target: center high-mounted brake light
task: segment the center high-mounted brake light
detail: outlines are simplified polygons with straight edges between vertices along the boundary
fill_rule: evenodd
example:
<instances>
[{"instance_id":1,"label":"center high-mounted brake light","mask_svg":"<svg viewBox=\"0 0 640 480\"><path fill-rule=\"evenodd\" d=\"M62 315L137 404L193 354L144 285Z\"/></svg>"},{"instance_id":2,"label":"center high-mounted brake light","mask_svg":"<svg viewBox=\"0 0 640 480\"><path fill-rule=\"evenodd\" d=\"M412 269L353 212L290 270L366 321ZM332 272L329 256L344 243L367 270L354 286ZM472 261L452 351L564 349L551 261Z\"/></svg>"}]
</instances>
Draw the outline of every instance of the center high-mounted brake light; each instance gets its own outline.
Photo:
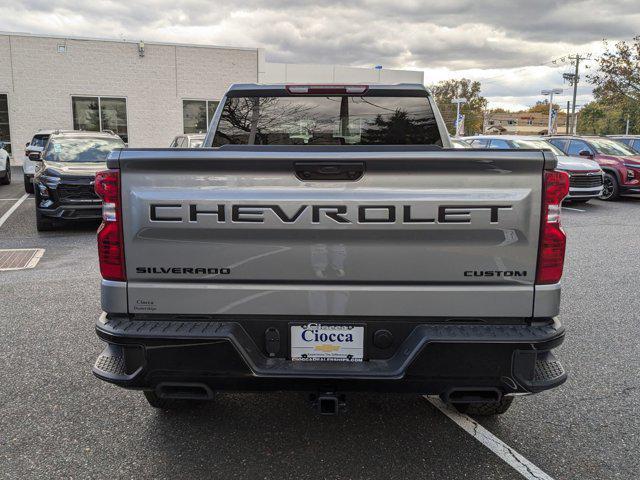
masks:
<instances>
[{"instance_id":1,"label":"center high-mounted brake light","mask_svg":"<svg viewBox=\"0 0 640 480\"><path fill-rule=\"evenodd\" d=\"M95 193L103 200L102 215L103 220L97 232L98 249L100 269L102 277L107 280L126 281L126 277L121 210L120 175L119 170L106 170L97 173L95 181Z\"/></svg>"},{"instance_id":2,"label":"center high-mounted brake light","mask_svg":"<svg viewBox=\"0 0 640 480\"><path fill-rule=\"evenodd\" d=\"M560 224L561 203L569 192L569 175L565 172L555 171L544 171L543 197L541 219L540 241L536 284L554 284L559 282L562 275L565 255L566 241L566 236Z\"/></svg>"},{"instance_id":3,"label":"center high-mounted brake light","mask_svg":"<svg viewBox=\"0 0 640 480\"><path fill-rule=\"evenodd\" d=\"M323 95L338 94L363 94L368 90L368 86L362 85L287 85L286 89L288 93L302 95L306 94L311 95L315 95L319 94Z\"/></svg>"}]
</instances>

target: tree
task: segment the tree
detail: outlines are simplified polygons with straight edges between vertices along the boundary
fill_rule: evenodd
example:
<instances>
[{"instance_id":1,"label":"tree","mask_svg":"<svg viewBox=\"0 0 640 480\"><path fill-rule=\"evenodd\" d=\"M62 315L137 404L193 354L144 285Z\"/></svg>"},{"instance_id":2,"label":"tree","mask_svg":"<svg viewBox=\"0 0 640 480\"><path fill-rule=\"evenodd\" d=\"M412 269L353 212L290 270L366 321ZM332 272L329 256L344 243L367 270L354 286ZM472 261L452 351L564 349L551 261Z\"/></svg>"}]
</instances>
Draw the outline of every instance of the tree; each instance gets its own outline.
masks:
<instances>
[{"instance_id":1,"label":"tree","mask_svg":"<svg viewBox=\"0 0 640 480\"><path fill-rule=\"evenodd\" d=\"M450 133L455 133L456 105L451 103L454 98L466 98L468 102L461 106L461 112L465 117L465 133L470 134L481 133L483 125L483 115L487 105L487 100L480 95L481 87L480 82L464 78L462 79L453 79L440 82L430 87Z\"/></svg>"},{"instance_id":2,"label":"tree","mask_svg":"<svg viewBox=\"0 0 640 480\"><path fill-rule=\"evenodd\" d=\"M606 51L598 60L598 69L596 73L586 76L595 87L593 92L596 99L609 102L614 101L629 101L640 102L640 36L635 36L632 42L623 41L616 43L612 50L605 40Z\"/></svg>"},{"instance_id":3,"label":"tree","mask_svg":"<svg viewBox=\"0 0 640 480\"><path fill-rule=\"evenodd\" d=\"M640 132L636 119L640 119L640 106L636 106L631 112L626 111L621 105L611 105L605 102L596 100L585 105L579 112L577 129L579 133L584 134L600 135L617 134L623 133L626 127L627 115L629 115L630 123L630 133Z\"/></svg>"},{"instance_id":4,"label":"tree","mask_svg":"<svg viewBox=\"0 0 640 480\"><path fill-rule=\"evenodd\" d=\"M529 113L541 113L548 114L549 110L549 101L545 99L545 100L541 101L537 101L535 105L530 107L527 111ZM553 107L556 111L560 111L560 106L554 102Z\"/></svg>"},{"instance_id":5,"label":"tree","mask_svg":"<svg viewBox=\"0 0 640 480\"><path fill-rule=\"evenodd\" d=\"M640 133L640 36L635 36L631 42L621 41L611 47L605 40L605 53L597 59L597 71L587 76L590 83L594 85L593 93L596 100L582 108L578 120L578 130L598 134L617 134L625 132L627 117L630 121L630 133Z\"/></svg>"}]
</instances>

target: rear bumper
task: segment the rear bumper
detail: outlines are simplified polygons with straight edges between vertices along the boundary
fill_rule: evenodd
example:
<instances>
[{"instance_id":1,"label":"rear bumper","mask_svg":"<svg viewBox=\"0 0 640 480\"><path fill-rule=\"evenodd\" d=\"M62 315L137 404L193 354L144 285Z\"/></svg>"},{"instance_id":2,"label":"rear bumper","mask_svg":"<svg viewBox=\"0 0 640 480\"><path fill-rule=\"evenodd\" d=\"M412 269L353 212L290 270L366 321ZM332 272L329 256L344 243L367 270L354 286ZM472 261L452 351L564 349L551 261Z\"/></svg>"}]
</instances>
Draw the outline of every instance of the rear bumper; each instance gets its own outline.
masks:
<instances>
[{"instance_id":1,"label":"rear bumper","mask_svg":"<svg viewBox=\"0 0 640 480\"><path fill-rule=\"evenodd\" d=\"M602 186L592 188L573 188L575 187L570 188L568 196L567 195L566 200L575 199L596 198L600 196L602 192Z\"/></svg>"},{"instance_id":2,"label":"rear bumper","mask_svg":"<svg viewBox=\"0 0 640 480\"><path fill-rule=\"evenodd\" d=\"M97 335L108 344L96 361L93 372L98 378L127 388L142 389L161 389L163 385L201 385L210 390L253 391L267 390L408 392L443 395L455 389L498 389L503 395L534 393L561 385L566 379L566 372L550 351L564 341L564 329L557 319L544 319L531 325L429 323L412 325L387 357L367 360L359 363L340 363L292 362L286 358L288 337L283 339L282 357L268 357L254 335L247 332L247 324L239 321L178 321L174 319L133 320L126 316L108 317L103 313L96 325ZM253 322L250 329L263 331L270 324L268 320Z\"/></svg>"},{"instance_id":3,"label":"rear bumper","mask_svg":"<svg viewBox=\"0 0 640 480\"><path fill-rule=\"evenodd\" d=\"M44 215L52 218L73 220L78 219L98 219L102 217L102 207L100 202L94 202L96 203L78 204L58 204L50 208L37 208L38 212Z\"/></svg>"}]
</instances>

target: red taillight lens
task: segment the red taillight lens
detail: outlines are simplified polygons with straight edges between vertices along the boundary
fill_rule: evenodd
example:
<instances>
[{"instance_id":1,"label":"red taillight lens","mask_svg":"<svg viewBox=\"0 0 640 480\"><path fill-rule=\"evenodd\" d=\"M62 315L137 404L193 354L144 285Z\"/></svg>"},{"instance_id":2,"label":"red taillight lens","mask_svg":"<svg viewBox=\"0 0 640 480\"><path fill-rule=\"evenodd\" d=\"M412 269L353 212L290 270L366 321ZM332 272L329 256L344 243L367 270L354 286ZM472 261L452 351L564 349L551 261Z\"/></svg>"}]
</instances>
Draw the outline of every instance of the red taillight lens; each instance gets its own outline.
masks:
<instances>
[{"instance_id":1,"label":"red taillight lens","mask_svg":"<svg viewBox=\"0 0 640 480\"><path fill-rule=\"evenodd\" d=\"M551 284L558 283L562 275L564 262L566 243L566 236L561 227L560 220L561 203L569 192L569 176L566 172L554 171L544 171L544 178L542 212L541 219L541 232L538 263L536 279L536 284Z\"/></svg>"},{"instance_id":2,"label":"red taillight lens","mask_svg":"<svg viewBox=\"0 0 640 480\"><path fill-rule=\"evenodd\" d=\"M107 280L126 281L126 276L121 211L119 170L105 170L97 173L95 181L95 193L103 199L103 220L97 233L99 261L102 277Z\"/></svg>"}]
</instances>

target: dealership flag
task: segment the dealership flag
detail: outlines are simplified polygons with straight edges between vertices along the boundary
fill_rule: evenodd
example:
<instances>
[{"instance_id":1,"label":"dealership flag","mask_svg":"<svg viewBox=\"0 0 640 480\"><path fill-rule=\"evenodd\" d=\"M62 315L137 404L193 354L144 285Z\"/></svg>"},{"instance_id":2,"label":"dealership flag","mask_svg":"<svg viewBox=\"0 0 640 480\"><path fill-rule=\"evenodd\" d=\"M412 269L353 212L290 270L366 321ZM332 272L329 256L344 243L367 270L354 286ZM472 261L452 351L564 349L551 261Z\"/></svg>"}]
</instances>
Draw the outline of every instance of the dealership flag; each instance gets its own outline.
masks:
<instances>
[{"instance_id":1,"label":"dealership flag","mask_svg":"<svg viewBox=\"0 0 640 480\"><path fill-rule=\"evenodd\" d=\"M552 109L551 114L551 130L549 134L553 135L557 133L557 128L558 110L556 109Z\"/></svg>"},{"instance_id":2,"label":"dealership flag","mask_svg":"<svg viewBox=\"0 0 640 480\"><path fill-rule=\"evenodd\" d=\"M455 132L456 130L455 136L459 136L464 135L464 125L465 115L461 114L460 114L457 119L455 123Z\"/></svg>"}]
</instances>

